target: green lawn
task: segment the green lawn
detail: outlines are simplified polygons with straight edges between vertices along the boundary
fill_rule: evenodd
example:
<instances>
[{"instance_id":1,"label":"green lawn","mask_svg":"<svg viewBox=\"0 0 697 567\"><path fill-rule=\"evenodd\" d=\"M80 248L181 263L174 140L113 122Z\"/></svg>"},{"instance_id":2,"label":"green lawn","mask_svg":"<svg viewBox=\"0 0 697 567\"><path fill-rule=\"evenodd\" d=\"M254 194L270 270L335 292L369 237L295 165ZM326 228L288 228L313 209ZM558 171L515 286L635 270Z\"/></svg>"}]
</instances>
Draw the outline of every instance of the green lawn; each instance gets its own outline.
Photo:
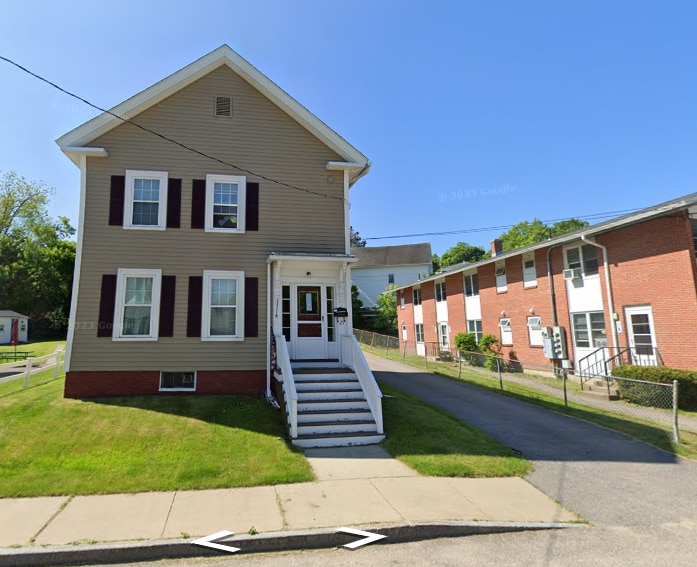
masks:
<instances>
[{"instance_id":1,"label":"green lawn","mask_svg":"<svg viewBox=\"0 0 697 567\"><path fill-rule=\"evenodd\" d=\"M287 444L281 413L273 409L260 397L238 396L151 396L84 401L62 398L64 382L62 378L28 389L0 394L0 497L110 493L195 489L263 485L309 481L315 478L302 452Z\"/></svg>"},{"instance_id":2,"label":"green lawn","mask_svg":"<svg viewBox=\"0 0 697 567\"><path fill-rule=\"evenodd\" d=\"M532 467L528 461L494 439L445 412L418 399L381 383L381 388L385 396L383 400L383 409L386 439L383 447L394 456L420 473L428 476L480 477L521 476L531 471Z\"/></svg>"},{"instance_id":3,"label":"green lawn","mask_svg":"<svg viewBox=\"0 0 697 567\"><path fill-rule=\"evenodd\" d=\"M65 348L65 340L55 340L51 341L43 341L18 344L16 350L19 351L31 351L31 357L37 357L46 355L52 353L58 345L63 345ZM14 352L15 347L10 345L0 346L0 352Z\"/></svg>"}]
</instances>

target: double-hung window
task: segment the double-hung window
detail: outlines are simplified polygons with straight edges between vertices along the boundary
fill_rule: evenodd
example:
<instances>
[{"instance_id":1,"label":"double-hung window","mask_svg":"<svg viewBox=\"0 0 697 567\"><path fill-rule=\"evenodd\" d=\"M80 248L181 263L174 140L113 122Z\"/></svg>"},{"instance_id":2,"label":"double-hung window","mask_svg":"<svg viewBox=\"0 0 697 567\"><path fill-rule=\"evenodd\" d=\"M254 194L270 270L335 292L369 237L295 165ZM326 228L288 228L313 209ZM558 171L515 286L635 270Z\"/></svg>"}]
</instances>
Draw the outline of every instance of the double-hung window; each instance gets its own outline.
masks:
<instances>
[{"instance_id":1,"label":"double-hung window","mask_svg":"<svg viewBox=\"0 0 697 567\"><path fill-rule=\"evenodd\" d=\"M438 323L438 336L440 348L445 349L449 349L449 326L447 322Z\"/></svg>"},{"instance_id":2,"label":"double-hung window","mask_svg":"<svg viewBox=\"0 0 697 567\"><path fill-rule=\"evenodd\" d=\"M245 176L237 176L210 174L206 176L206 197L205 232L244 232L246 181Z\"/></svg>"},{"instance_id":3,"label":"double-hung window","mask_svg":"<svg viewBox=\"0 0 697 567\"><path fill-rule=\"evenodd\" d=\"M127 170L125 178L125 191L124 228L130 229L165 230L166 226L168 172L163 172Z\"/></svg>"},{"instance_id":4,"label":"double-hung window","mask_svg":"<svg viewBox=\"0 0 697 567\"><path fill-rule=\"evenodd\" d=\"M228 341L243 340L244 306L244 272L238 271L204 271L203 286L202 340L211 341Z\"/></svg>"},{"instance_id":5,"label":"double-hung window","mask_svg":"<svg viewBox=\"0 0 697 567\"><path fill-rule=\"evenodd\" d=\"M532 288L537 286L536 266L533 252L523 255L523 284L524 288Z\"/></svg>"},{"instance_id":6,"label":"double-hung window","mask_svg":"<svg viewBox=\"0 0 697 567\"><path fill-rule=\"evenodd\" d=\"M435 293L437 302L441 302L446 301L446 286L445 282L435 283Z\"/></svg>"},{"instance_id":7,"label":"double-hung window","mask_svg":"<svg viewBox=\"0 0 697 567\"><path fill-rule=\"evenodd\" d=\"M604 312L589 312L587 313L578 313L572 314L572 318L575 346L581 348L598 348L602 346L607 346L607 339Z\"/></svg>"},{"instance_id":8,"label":"double-hung window","mask_svg":"<svg viewBox=\"0 0 697 567\"><path fill-rule=\"evenodd\" d=\"M112 336L114 340L157 340L160 306L161 270L135 269L118 269L117 282L114 330Z\"/></svg>"},{"instance_id":9,"label":"double-hung window","mask_svg":"<svg viewBox=\"0 0 697 567\"><path fill-rule=\"evenodd\" d=\"M416 306L420 306L422 301L421 298L421 288L417 288L413 289L413 305Z\"/></svg>"},{"instance_id":10,"label":"double-hung window","mask_svg":"<svg viewBox=\"0 0 697 567\"><path fill-rule=\"evenodd\" d=\"M467 320L467 326L468 332L474 334L478 344L481 339L483 334L482 320Z\"/></svg>"},{"instance_id":11,"label":"double-hung window","mask_svg":"<svg viewBox=\"0 0 697 567\"><path fill-rule=\"evenodd\" d=\"M424 341L424 331L423 324L415 324L415 332L416 342L419 343L423 343Z\"/></svg>"},{"instance_id":12,"label":"double-hung window","mask_svg":"<svg viewBox=\"0 0 697 567\"><path fill-rule=\"evenodd\" d=\"M595 275L599 273L598 264L597 250L595 246L586 244L582 246L566 249L567 268L570 269L582 269L584 277L585 276Z\"/></svg>"},{"instance_id":13,"label":"double-hung window","mask_svg":"<svg viewBox=\"0 0 697 567\"><path fill-rule=\"evenodd\" d=\"M505 261L497 262L495 266L496 291L500 293L507 291L507 279L506 272Z\"/></svg>"},{"instance_id":14,"label":"double-hung window","mask_svg":"<svg viewBox=\"0 0 697 567\"><path fill-rule=\"evenodd\" d=\"M475 272L475 274L469 275L464 276L465 290L465 294L467 297L478 296L479 292L478 276Z\"/></svg>"}]
</instances>

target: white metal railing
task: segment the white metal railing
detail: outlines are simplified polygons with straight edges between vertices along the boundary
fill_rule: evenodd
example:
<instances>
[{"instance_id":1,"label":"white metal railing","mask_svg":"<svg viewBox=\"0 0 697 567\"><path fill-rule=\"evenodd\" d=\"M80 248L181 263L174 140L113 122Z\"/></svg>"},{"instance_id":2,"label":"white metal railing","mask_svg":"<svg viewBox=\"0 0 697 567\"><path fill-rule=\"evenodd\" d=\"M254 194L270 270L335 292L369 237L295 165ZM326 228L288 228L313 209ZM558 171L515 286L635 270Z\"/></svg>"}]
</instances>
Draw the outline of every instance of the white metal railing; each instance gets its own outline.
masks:
<instances>
[{"instance_id":1,"label":"white metal railing","mask_svg":"<svg viewBox=\"0 0 697 567\"><path fill-rule=\"evenodd\" d=\"M285 338L283 335L276 335L275 338L277 353L277 364L281 371L284 385L284 396L291 438L294 439L298 437L297 422L297 410L298 396L295 384L289 355Z\"/></svg>"},{"instance_id":2,"label":"white metal railing","mask_svg":"<svg viewBox=\"0 0 697 567\"><path fill-rule=\"evenodd\" d=\"M63 352L62 350L49 354L38 357L28 358L24 361L16 361L0 365L0 374L12 372L10 376L0 377L0 384L24 377L23 389L29 387L29 379L31 375L48 369L53 368L53 377L55 380L58 376L59 368L63 361L61 359ZM49 359L53 359L50 364Z\"/></svg>"},{"instance_id":3,"label":"white metal railing","mask_svg":"<svg viewBox=\"0 0 697 567\"><path fill-rule=\"evenodd\" d=\"M377 431L380 435L384 433L382 410L382 393L377 383L355 336L341 336L342 361L344 365L353 369L358 379L377 426Z\"/></svg>"}]
</instances>

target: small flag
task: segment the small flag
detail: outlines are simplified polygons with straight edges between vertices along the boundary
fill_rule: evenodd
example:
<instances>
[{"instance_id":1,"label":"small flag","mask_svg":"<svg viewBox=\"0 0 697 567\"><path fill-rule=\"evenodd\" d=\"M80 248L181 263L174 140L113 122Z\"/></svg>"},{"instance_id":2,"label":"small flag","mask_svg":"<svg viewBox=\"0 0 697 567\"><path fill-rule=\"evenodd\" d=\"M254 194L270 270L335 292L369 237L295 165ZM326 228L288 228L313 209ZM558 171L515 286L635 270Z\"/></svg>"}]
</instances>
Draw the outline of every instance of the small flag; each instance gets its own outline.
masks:
<instances>
[{"instance_id":1,"label":"small flag","mask_svg":"<svg viewBox=\"0 0 697 567\"><path fill-rule=\"evenodd\" d=\"M277 350L275 336L272 331L271 336L271 354L270 361L271 371L272 373L276 370L277 356Z\"/></svg>"}]
</instances>

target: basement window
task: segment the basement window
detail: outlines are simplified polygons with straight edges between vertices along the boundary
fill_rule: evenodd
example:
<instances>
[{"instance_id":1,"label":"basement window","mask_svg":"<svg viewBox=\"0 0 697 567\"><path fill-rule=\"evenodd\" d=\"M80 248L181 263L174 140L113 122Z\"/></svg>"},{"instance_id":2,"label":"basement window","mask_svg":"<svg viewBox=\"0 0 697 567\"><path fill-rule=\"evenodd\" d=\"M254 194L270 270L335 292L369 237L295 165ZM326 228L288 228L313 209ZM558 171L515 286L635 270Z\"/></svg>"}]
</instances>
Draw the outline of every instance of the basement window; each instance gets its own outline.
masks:
<instances>
[{"instance_id":1,"label":"basement window","mask_svg":"<svg viewBox=\"0 0 697 567\"><path fill-rule=\"evenodd\" d=\"M196 387L196 372L166 372L162 371L160 379L160 391L195 391Z\"/></svg>"},{"instance_id":2,"label":"basement window","mask_svg":"<svg viewBox=\"0 0 697 567\"><path fill-rule=\"evenodd\" d=\"M215 101L215 116L228 117L232 117L232 97L226 96L216 96Z\"/></svg>"}]
</instances>

